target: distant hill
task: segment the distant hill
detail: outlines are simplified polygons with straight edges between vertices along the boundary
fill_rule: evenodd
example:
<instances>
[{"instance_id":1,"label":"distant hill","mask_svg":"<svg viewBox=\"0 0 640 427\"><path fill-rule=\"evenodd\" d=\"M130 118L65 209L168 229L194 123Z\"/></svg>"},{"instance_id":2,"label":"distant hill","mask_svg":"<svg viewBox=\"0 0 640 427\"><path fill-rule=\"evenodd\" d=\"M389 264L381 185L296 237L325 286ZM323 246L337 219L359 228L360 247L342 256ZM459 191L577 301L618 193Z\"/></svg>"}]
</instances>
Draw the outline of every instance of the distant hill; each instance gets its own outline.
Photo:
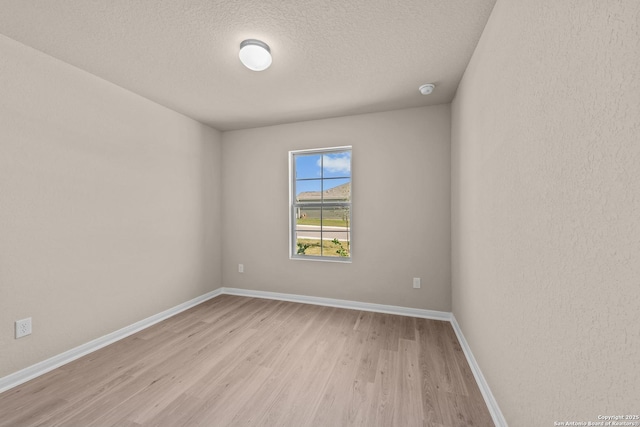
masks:
<instances>
[{"instance_id":1,"label":"distant hill","mask_svg":"<svg viewBox=\"0 0 640 427\"><path fill-rule=\"evenodd\" d=\"M303 192L298 195L297 200L300 201L318 201L322 198L325 200L349 200L351 193L351 184L350 182L332 188L324 191L324 192L315 191Z\"/></svg>"}]
</instances>

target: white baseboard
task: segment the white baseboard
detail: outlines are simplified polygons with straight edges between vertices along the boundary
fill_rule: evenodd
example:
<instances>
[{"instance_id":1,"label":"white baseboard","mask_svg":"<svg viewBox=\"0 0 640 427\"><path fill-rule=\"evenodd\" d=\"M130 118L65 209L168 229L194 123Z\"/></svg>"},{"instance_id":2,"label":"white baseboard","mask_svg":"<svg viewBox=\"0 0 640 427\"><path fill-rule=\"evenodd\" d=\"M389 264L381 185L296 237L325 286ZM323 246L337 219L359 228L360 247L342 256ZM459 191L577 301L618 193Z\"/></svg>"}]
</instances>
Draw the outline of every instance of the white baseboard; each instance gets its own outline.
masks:
<instances>
[{"instance_id":1,"label":"white baseboard","mask_svg":"<svg viewBox=\"0 0 640 427\"><path fill-rule=\"evenodd\" d=\"M490 389L470 348L454 315L451 313L451 323L465 355L468 363L472 371L495 425L498 427L508 427L505 419Z\"/></svg>"},{"instance_id":2,"label":"white baseboard","mask_svg":"<svg viewBox=\"0 0 640 427\"><path fill-rule=\"evenodd\" d=\"M222 293L225 294L286 301L316 305L382 313L446 321L451 321L451 313L439 311L411 308L396 306L328 298L291 294L241 289L237 288L222 288Z\"/></svg>"},{"instance_id":3,"label":"white baseboard","mask_svg":"<svg viewBox=\"0 0 640 427\"><path fill-rule=\"evenodd\" d=\"M220 288L200 296L128 326L81 345L72 349L40 362L7 376L0 378L0 393L46 373L81 357L151 326L192 307L217 296L222 293L222 288Z\"/></svg>"},{"instance_id":4,"label":"white baseboard","mask_svg":"<svg viewBox=\"0 0 640 427\"><path fill-rule=\"evenodd\" d=\"M223 287L193 299L116 331L67 351L14 373L0 379L0 393L10 389L108 345L140 331L203 302L223 294L278 300L357 310L431 319L451 322L453 328L459 341L494 422L497 427L508 427L506 422L490 389L453 314L448 312L403 307L337 299L290 294L232 288Z\"/></svg>"}]
</instances>

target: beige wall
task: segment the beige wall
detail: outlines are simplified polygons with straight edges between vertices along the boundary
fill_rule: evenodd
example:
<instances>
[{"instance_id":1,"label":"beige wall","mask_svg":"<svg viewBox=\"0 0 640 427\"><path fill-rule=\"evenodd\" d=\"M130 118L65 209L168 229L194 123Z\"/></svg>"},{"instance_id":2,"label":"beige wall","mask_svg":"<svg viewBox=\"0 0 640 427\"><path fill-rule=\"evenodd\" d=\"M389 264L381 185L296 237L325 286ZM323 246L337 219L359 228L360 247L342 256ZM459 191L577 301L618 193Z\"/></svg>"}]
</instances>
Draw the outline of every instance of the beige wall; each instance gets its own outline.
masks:
<instances>
[{"instance_id":1,"label":"beige wall","mask_svg":"<svg viewBox=\"0 0 640 427\"><path fill-rule=\"evenodd\" d=\"M555 421L597 421L597 415L637 414L640 407L640 3L636 0L606 1L576 1L534 0L514 2L499 0L464 76L452 108L452 179L453 311L510 426L550 426Z\"/></svg>"},{"instance_id":2,"label":"beige wall","mask_svg":"<svg viewBox=\"0 0 640 427\"><path fill-rule=\"evenodd\" d=\"M0 35L0 377L16 371L220 287L220 240L221 149L219 132ZM33 335L15 341L13 321L32 316Z\"/></svg>"},{"instance_id":3,"label":"beige wall","mask_svg":"<svg viewBox=\"0 0 640 427\"><path fill-rule=\"evenodd\" d=\"M224 204L223 209L223 284L229 287L327 297L427 309L450 311L450 105L330 119L223 133ZM353 260L352 264L290 260L288 248L288 150L353 145ZM412 289L412 277L422 277L422 289ZM238 273L238 263L244 263L245 273Z\"/></svg>"}]
</instances>

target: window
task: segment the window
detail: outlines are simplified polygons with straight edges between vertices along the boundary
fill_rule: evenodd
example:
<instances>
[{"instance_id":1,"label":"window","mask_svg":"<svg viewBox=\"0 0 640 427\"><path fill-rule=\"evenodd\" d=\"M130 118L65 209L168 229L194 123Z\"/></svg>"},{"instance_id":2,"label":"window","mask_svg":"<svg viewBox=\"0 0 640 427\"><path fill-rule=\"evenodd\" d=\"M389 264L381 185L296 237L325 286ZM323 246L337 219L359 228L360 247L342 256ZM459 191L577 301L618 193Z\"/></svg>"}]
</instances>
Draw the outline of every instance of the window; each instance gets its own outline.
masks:
<instances>
[{"instance_id":1,"label":"window","mask_svg":"<svg viewBox=\"0 0 640 427\"><path fill-rule=\"evenodd\" d=\"M290 176L290 258L295 259L306 259L336 261L351 261L352 202L351 147L338 147L325 149L297 151L289 152Z\"/></svg>"}]
</instances>

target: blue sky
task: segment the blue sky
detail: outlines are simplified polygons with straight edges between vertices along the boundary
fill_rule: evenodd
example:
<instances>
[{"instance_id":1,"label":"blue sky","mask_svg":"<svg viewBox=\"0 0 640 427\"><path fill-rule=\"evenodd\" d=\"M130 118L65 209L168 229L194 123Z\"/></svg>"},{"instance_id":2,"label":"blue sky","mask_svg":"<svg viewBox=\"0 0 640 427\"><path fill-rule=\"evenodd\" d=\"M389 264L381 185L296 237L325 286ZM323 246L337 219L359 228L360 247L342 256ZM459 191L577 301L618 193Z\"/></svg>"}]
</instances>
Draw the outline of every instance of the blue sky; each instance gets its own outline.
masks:
<instances>
[{"instance_id":1,"label":"blue sky","mask_svg":"<svg viewBox=\"0 0 640 427\"><path fill-rule=\"evenodd\" d=\"M343 153L300 155L295 157L296 163L296 195L306 191L321 191L321 178L325 178L323 184L325 190L350 182L351 178L351 152L343 152ZM314 179L309 181L298 181L301 179L308 179L310 178ZM324 171L321 170L321 165L324 165ZM339 178L340 179L326 179L329 178Z\"/></svg>"}]
</instances>

